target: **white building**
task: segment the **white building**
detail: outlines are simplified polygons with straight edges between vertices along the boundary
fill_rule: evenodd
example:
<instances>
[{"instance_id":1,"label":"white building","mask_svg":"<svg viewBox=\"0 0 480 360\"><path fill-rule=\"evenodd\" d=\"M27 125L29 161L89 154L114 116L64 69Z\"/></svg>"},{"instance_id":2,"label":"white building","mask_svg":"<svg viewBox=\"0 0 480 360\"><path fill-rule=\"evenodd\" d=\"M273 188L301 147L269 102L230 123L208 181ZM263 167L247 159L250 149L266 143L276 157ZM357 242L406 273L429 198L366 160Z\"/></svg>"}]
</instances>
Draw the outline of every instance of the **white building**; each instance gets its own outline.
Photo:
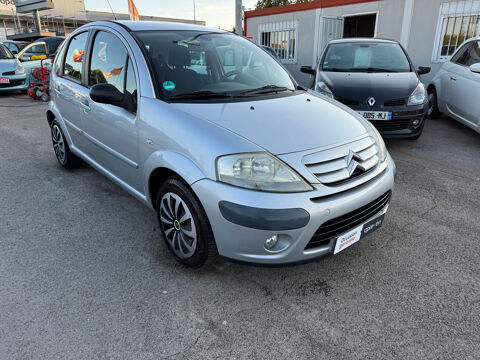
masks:
<instances>
[{"instance_id":1,"label":"white building","mask_svg":"<svg viewBox=\"0 0 480 360\"><path fill-rule=\"evenodd\" d=\"M270 46L276 50L285 65L296 79L304 85L310 85L312 79L299 71L302 65L315 66L318 62L324 48L329 40L345 37L378 37L399 40L409 54L415 66L432 66L432 72L424 77L425 82L431 79L441 65L464 40L480 34L480 0L355 0L319 0L310 2L250 11L245 12L245 34L260 44Z\"/></svg>"}]
</instances>

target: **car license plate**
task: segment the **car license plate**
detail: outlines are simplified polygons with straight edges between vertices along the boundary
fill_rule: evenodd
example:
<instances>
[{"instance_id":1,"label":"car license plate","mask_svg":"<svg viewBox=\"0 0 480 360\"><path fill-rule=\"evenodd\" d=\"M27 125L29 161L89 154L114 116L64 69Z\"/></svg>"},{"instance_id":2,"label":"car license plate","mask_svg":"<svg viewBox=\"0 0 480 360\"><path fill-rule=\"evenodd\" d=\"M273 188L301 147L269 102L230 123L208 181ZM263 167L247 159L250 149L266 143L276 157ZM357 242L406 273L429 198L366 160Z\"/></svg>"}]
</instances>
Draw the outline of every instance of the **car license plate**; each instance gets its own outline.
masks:
<instances>
[{"instance_id":1,"label":"car license plate","mask_svg":"<svg viewBox=\"0 0 480 360\"><path fill-rule=\"evenodd\" d=\"M382 226L386 212L388 208L388 204L384 210L371 220L359 226L345 234L337 238L336 243L334 250L334 255L352 245L365 237Z\"/></svg>"},{"instance_id":2,"label":"car license plate","mask_svg":"<svg viewBox=\"0 0 480 360\"><path fill-rule=\"evenodd\" d=\"M10 83L10 79L8 78L0 78L0 83L3 84L8 84Z\"/></svg>"},{"instance_id":3,"label":"car license plate","mask_svg":"<svg viewBox=\"0 0 480 360\"><path fill-rule=\"evenodd\" d=\"M358 113L366 119L369 120L391 120L392 118L392 112L386 112L368 111L358 111Z\"/></svg>"}]
</instances>

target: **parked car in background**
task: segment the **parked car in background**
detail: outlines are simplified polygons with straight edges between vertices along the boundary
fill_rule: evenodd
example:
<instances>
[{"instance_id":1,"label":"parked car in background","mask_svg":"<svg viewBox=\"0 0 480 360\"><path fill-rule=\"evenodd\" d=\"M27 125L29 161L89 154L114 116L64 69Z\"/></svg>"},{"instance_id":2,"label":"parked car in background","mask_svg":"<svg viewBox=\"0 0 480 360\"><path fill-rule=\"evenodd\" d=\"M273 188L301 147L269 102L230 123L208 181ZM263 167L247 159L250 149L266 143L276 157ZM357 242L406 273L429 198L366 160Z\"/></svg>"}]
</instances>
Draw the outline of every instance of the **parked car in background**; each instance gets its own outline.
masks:
<instances>
[{"instance_id":1,"label":"parked car in background","mask_svg":"<svg viewBox=\"0 0 480 360\"><path fill-rule=\"evenodd\" d=\"M230 32L188 24L122 21L89 23L74 31L62 46L55 60L50 83L52 90L47 115L55 153L60 164L68 169L78 166L81 159L91 165L156 212L165 243L174 256L185 265L199 268L217 255L238 261L268 265L304 262L343 250L381 226L390 201L396 169L381 137L375 128L357 114L314 92L303 90L282 66L256 44Z\"/></svg>"},{"instance_id":2,"label":"parked car in background","mask_svg":"<svg viewBox=\"0 0 480 360\"><path fill-rule=\"evenodd\" d=\"M47 44L44 42L36 42L28 45L16 56L17 58L22 64L24 68L26 76L27 86L32 81L37 81L33 78L32 73L36 68L40 68L42 66L49 68L51 68L53 60L52 59L53 54L50 54L48 48Z\"/></svg>"},{"instance_id":3,"label":"parked car in background","mask_svg":"<svg viewBox=\"0 0 480 360\"><path fill-rule=\"evenodd\" d=\"M8 40L10 41L4 41L3 44L15 55L17 55L24 48L29 44L31 44L29 42L19 41L12 41Z\"/></svg>"},{"instance_id":4,"label":"parked car in background","mask_svg":"<svg viewBox=\"0 0 480 360\"><path fill-rule=\"evenodd\" d=\"M23 91L28 88L28 83L26 79L25 69L22 64L12 53L4 44L0 44L0 91L9 91L18 90Z\"/></svg>"},{"instance_id":5,"label":"parked car in background","mask_svg":"<svg viewBox=\"0 0 480 360\"><path fill-rule=\"evenodd\" d=\"M44 37L36 40L21 51L22 61L39 60L43 58L54 57L59 46L63 42L65 38L63 37Z\"/></svg>"},{"instance_id":6,"label":"parked car in background","mask_svg":"<svg viewBox=\"0 0 480 360\"><path fill-rule=\"evenodd\" d=\"M428 87L429 108L428 112L429 118L438 118L443 113L470 127L480 133L480 108L479 104L480 94L480 37L468 40L459 47L450 60L444 63Z\"/></svg>"},{"instance_id":7,"label":"parked car in background","mask_svg":"<svg viewBox=\"0 0 480 360\"><path fill-rule=\"evenodd\" d=\"M314 90L336 100L356 111L373 124L384 137L406 138L417 139L422 133L428 107L426 90L422 83L419 75L428 73L431 69L423 66L416 70L405 51L398 42L390 40L359 38L355 39L342 39L331 41L326 48L317 69L304 66L301 71L315 76Z\"/></svg>"},{"instance_id":8,"label":"parked car in background","mask_svg":"<svg viewBox=\"0 0 480 360\"><path fill-rule=\"evenodd\" d=\"M45 37L35 40L34 43L38 43L41 42L46 44L48 49L48 52L51 56L56 54L57 50L62 42L65 40L65 36L57 36L55 37Z\"/></svg>"}]
</instances>

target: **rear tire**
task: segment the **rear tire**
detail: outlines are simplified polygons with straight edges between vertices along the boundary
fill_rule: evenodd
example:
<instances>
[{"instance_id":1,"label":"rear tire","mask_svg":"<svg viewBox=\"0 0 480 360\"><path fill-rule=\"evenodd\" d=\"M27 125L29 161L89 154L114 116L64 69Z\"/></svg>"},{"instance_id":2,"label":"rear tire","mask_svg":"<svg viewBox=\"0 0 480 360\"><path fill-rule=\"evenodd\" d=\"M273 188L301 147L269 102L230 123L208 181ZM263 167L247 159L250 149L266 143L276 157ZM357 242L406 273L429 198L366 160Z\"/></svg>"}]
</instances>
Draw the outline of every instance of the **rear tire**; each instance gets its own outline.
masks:
<instances>
[{"instance_id":1,"label":"rear tire","mask_svg":"<svg viewBox=\"0 0 480 360\"><path fill-rule=\"evenodd\" d=\"M427 112L427 117L430 119L437 119L441 117L441 112L439 111L438 104L438 99L437 94L435 88L431 88L429 89L428 90L428 100L429 104Z\"/></svg>"},{"instance_id":2,"label":"rear tire","mask_svg":"<svg viewBox=\"0 0 480 360\"><path fill-rule=\"evenodd\" d=\"M60 126L56 120L54 120L51 125L51 130L52 142L55 154L60 165L66 169L74 169L80 167L82 164L82 160L71 152L62 130Z\"/></svg>"},{"instance_id":3,"label":"rear tire","mask_svg":"<svg viewBox=\"0 0 480 360\"><path fill-rule=\"evenodd\" d=\"M167 179L161 186L157 194L156 203L157 216L164 240L168 248L177 260L181 263L189 267L196 268L207 266L216 258L218 253L213 233L206 214L200 202L188 185L183 182L179 177L174 176Z\"/></svg>"}]
</instances>

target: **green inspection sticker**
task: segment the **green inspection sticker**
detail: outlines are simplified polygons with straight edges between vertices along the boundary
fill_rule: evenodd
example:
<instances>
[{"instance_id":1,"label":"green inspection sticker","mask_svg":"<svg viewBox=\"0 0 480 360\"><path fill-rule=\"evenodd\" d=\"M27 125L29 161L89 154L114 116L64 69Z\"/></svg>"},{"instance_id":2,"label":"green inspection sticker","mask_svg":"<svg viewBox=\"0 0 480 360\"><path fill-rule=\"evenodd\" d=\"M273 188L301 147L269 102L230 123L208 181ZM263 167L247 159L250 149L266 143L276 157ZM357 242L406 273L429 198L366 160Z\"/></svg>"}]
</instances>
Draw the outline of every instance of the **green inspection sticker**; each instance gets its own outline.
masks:
<instances>
[{"instance_id":1,"label":"green inspection sticker","mask_svg":"<svg viewBox=\"0 0 480 360\"><path fill-rule=\"evenodd\" d=\"M171 91L175 90L176 85L175 84L174 82L170 81L164 81L163 86L163 88L167 91Z\"/></svg>"}]
</instances>

